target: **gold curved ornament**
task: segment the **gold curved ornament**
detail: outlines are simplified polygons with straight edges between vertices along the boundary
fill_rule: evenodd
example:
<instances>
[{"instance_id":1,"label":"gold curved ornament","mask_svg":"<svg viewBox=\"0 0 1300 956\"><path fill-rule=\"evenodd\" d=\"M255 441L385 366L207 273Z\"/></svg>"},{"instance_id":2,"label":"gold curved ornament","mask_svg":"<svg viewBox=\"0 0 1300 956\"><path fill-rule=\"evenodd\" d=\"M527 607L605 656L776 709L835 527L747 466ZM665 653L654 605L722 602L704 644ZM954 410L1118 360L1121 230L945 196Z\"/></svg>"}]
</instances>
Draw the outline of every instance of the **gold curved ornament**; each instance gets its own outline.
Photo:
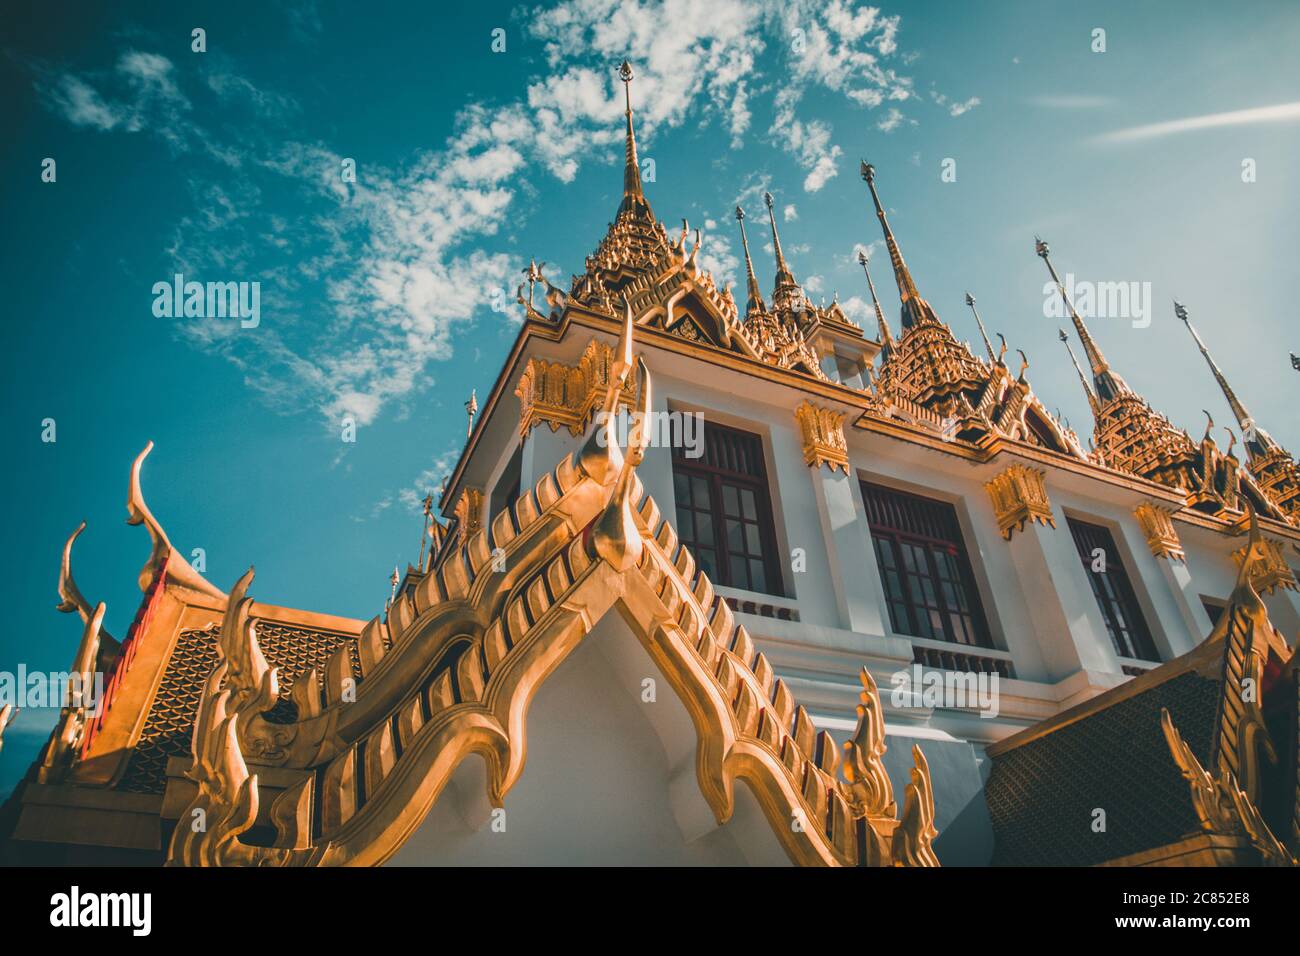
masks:
<instances>
[{"instance_id":1,"label":"gold curved ornament","mask_svg":"<svg viewBox=\"0 0 1300 956\"><path fill-rule=\"evenodd\" d=\"M144 524L152 542L151 555L139 574L139 585L142 592L147 592L164 570L169 577L182 586L225 600L226 595L208 582L186 561L178 555L177 561L168 562L168 558L175 550L163 528L153 515L145 501L141 488L140 474L144 460L155 446L150 440L132 463L128 496L126 504L128 513L127 524L132 526Z\"/></svg>"},{"instance_id":2,"label":"gold curved ornament","mask_svg":"<svg viewBox=\"0 0 1300 956\"><path fill-rule=\"evenodd\" d=\"M932 848L932 843L938 832L934 824L935 816L933 788L927 761L919 746L913 745L914 766L911 771L911 781L905 789L905 805L899 824L893 835L892 848L893 865L898 866L939 866L938 859Z\"/></svg>"},{"instance_id":3,"label":"gold curved ornament","mask_svg":"<svg viewBox=\"0 0 1300 956\"><path fill-rule=\"evenodd\" d=\"M864 665L859 674L863 689L860 694L860 702L856 709L858 721L852 740L845 741L843 771L851 794L850 801L857 816L894 816L896 812L892 783L884 767L882 758L887 749L883 711L876 682Z\"/></svg>"},{"instance_id":4,"label":"gold curved ornament","mask_svg":"<svg viewBox=\"0 0 1300 956\"><path fill-rule=\"evenodd\" d=\"M541 479L459 549L451 549L360 636L363 676L349 702L330 690L344 666L329 665L324 706L300 707L296 722L274 726L276 748L265 745L262 712L272 701L270 678L246 619L248 575L233 589L219 645L222 669L205 689L194 737L191 777L200 787L176 830L168 861L187 865L375 865L388 860L423 822L457 767L472 754L483 758L488 802L501 807L524 770L529 706L539 689L605 615L614 609L678 695L696 731L696 779L720 826L735 812L735 781L744 779L790 860L805 865L888 864L888 843L870 826L872 844L861 846L848 785L837 778L840 749L810 718L733 615L634 474L646 446L651 383L643 361L636 361L640 385L626 454L617 446L608 417L596 425L612 441L588 444ZM253 847L237 839L257 818L257 774L249 774L246 758L302 777L265 816L276 828L275 847ZM603 408L613 411L632 368L630 308ZM933 827L918 829L893 862L925 865ZM914 817L933 821L928 770L917 778ZM200 835L184 828L193 812L202 810L209 827ZM876 727L862 738L873 755L881 748ZM505 572L493 568L494 548L506 552ZM308 678L304 701L321 700ZM880 818L881 834L895 826ZM364 762L364 793L357 783Z\"/></svg>"},{"instance_id":5,"label":"gold curved ornament","mask_svg":"<svg viewBox=\"0 0 1300 956\"><path fill-rule=\"evenodd\" d=\"M79 589L73 577L71 566L71 555L73 544L86 527L84 519L67 539L62 551L58 589L60 602L55 609L63 613L78 613L85 626L93 618L94 610ZM96 669L106 672L111 670L121 647L120 642L115 639L101 626L99 633L99 652L96 662Z\"/></svg>"}]
</instances>

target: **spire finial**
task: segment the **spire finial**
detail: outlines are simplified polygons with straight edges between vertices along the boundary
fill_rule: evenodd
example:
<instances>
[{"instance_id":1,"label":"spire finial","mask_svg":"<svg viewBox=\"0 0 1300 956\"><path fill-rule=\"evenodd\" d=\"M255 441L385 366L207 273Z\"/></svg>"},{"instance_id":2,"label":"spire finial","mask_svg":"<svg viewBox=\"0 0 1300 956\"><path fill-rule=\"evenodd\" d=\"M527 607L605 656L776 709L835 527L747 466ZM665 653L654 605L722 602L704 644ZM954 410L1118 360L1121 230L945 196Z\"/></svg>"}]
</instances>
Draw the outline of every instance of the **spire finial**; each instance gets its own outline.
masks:
<instances>
[{"instance_id":1,"label":"spire finial","mask_svg":"<svg viewBox=\"0 0 1300 956\"><path fill-rule=\"evenodd\" d=\"M466 408L468 421L467 424L467 438L472 435L475 416L478 410L478 405L476 397L476 389L472 389L470 400L464 403Z\"/></svg>"},{"instance_id":2,"label":"spire finial","mask_svg":"<svg viewBox=\"0 0 1300 956\"><path fill-rule=\"evenodd\" d=\"M775 305L781 300L799 295L801 290L785 260L774 215L774 196L765 190L763 199L768 211L773 240L774 252L777 268L773 296Z\"/></svg>"},{"instance_id":3,"label":"spire finial","mask_svg":"<svg viewBox=\"0 0 1300 956\"><path fill-rule=\"evenodd\" d=\"M921 298L889 224L875 185L875 167L863 160L860 167L862 177L868 186L890 256L902 304L901 319L904 327L908 328L927 320L938 321L929 305Z\"/></svg>"},{"instance_id":4,"label":"spire finial","mask_svg":"<svg viewBox=\"0 0 1300 956\"><path fill-rule=\"evenodd\" d=\"M743 209L738 205L735 210L735 216L740 226L743 251L746 269L748 296L745 313L747 317L755 311L760 312L766 311L766 307L761 294L753 267L744 224L745 216Z\"/></svg>"},{"instance_id":5,"label":"spire finial","mask_svg":"<svg viewBox=\"0 0 1300 956\"><path fill-rule=\"evenodd\" d=\"M1238 398L1195 328L1191 325L1188 311L1182 303L1174 300L1175 314L1186 326L1202 354L1244 433L1248 436L1252 436L1260 444L1272 442L1271 437L1255 426L1252 418L1242 402ZM1248 438L1247 447L1250 451L1250 439Z\"/></svg>"},{"instance_id":6,"label":"spire finial","mask_svg":"<svg viewBox=\"0 0 1300 956\"><path fill-rule=\"evenodd\" d=\"M1095 417L1099 409L1097 398L1089 385L1086 377L1069 343L1069 337L1063 329L1058 329L1058 338L1066 347L1083 389L1088 399L1089 405Z\"/></svg>"},{"instance_id":7,"label":"spire finial","mask_svg":"<svg viewBox=\"0 0 1300 956\"><path fill-rule=\"evenodd\" d=\"M620 213L634 209L650 214L650 208L643 195L633 122L633 113L630 97L630 85L635 75L630 62L625 59L619 67L618 75L625 87L626 144L625 151L625 166L623 199L619 209Z\"/></svg>"},{"instance_id":8,"label":"spire finial","mask_svg":"<svg viewBox=\"0 0 1300 956\"><path fill-rule=\"evenodd\" d=\"M866 276L873 305L877 317L879 333L881 338L882 344L886 350L892 349L894 342L892 335L878 300L868 268L869 256L865 250L859 250L858 260L862 267Z\"/></svg>"},{"instance_id":9,"label":"spire finial","mask_svg":"<svg viewBox=\"0 0 1300 956\"><path fill-rule=\"evenodd\" d=\"M993 361L994 355L990 340L988 338L980 316L976 308L976 299L968 290L965 294L965 302L971 310L974 315L981 337L990 361Z\"/></svg>"},{"instance_id":10,"label":"spire finial","mask_svg":"<svg viewBox=\"0 0 1300 956\"><path fill-rule=\"evenodd\" d=\"M1133 393L1131 389L1119 374L1113 371L1074 306L1050 259L1050 249L1048 243L1035 234L1035 252L1044 261L1065 305L1090 364L1099 400L1105 403L1120 393Z\"/></svg>"}]
</instances>

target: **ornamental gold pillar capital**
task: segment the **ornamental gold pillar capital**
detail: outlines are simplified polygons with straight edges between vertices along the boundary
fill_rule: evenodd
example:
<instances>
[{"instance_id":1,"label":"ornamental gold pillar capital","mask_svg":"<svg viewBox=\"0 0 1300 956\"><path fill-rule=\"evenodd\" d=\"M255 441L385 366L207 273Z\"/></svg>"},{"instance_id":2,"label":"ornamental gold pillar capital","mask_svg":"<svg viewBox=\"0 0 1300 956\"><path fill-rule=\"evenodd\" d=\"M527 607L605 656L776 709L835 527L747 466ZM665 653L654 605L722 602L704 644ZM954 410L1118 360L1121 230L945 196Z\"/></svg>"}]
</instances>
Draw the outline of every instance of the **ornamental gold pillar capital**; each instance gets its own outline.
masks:
<instances>
[{"instance_id":1,"label":"ornamental gold pillar capital","mask_svg":"<svg viewBox=\"0 0 1300 956\"><path fill-rule=\"evenodd\" d=\"M1178 535L1172 521L1173 511L1149 501L1136 506L1134 512L1153 556L1179 562L1185 562L1185 554Z\"/></svg>"},{"instance_id":2,"label":"ornamental gold pillar capital","mask_svg":"<svg viewBox=\"0 0 1300 956\"><path fill-rule=\"evenodd\" d=\"M833 470L841 469L849 475L847 445L843 430L845 414L804 401L795 411L795 416L801 430L801 437L805 463L811 467L818 468L825 463Z\"/></svg>"},{"instance_id":3,"label":"ornamental gold pillar capital","mask_svg":"<svg viewBox=\"0 0 1300 956\"><path fill-rule=\"evenodd\" d=\"M990 497L1002 536L1009 541L1015 530L1023 530L1026 523L1031 521L1056 527L1044 483L1045 471L1018 464L1013 464L985 484Z\"/></svg>"},{"instance_id":4,"label":"ornamental gold pillar capital","mask_svg":"<svg viewBox=\"0 0 1300 956\"><path fill-rule=\"evenodd\" d=\"M613 362L613 349L606 343L592 339L577 363L573 365L536 358L529 359L514 391L520 400L520 434L526 437L535 426L545 422L553 432L564 426L575 436L581 436L604 396L609 382L610 367ZM638 393L635 370L619 402L624 405L631 404L630 396Z\"/></svg>"}]
</instances>

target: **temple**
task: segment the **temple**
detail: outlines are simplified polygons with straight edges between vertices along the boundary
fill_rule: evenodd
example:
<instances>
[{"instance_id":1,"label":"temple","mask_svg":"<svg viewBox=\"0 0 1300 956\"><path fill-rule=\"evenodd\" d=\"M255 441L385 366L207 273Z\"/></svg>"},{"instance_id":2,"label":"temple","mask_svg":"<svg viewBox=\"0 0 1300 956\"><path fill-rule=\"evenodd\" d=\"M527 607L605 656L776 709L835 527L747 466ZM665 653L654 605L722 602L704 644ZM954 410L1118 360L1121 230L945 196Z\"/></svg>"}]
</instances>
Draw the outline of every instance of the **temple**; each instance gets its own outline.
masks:
<instances>
[{"instance_id":1,"label":"temple","mask_svg":"<svg viewBox=\"0 0 1300 956\"><path fill-rule=\"evenodd\" d=\"M1013 369L966 293L983 349L977 355L941 317L909 270L871 165L863 163L862 223L880 228L900 299L892 326L863 253L860 257L876 323L873 339L838 304L812 304L784 254L770 192L761 211L734 210L743 251L744 307L700 265L700 232L667 230L645 196L637 151L630 64L623 63L626 142L621 203L581 274L557 286L532 262L516 295L526 319L490 393L467 402L467 442L438 499L426 498L417 561L392 572L391 598L369 622L265 603L250 570L225 591L190 567L146 505L142 472L150 443L130 468L127 517L151 538L135 621L118 641L73 580L73 531L58 576L59 610L81 619L70 673L106 677L99 702L70 698L38 759L0 812L0 860L23 863L308 866L399 864L994 865L1294 865L1300 852L1300 599L1291 563L1300 544L1300 465L1249 416L1180 305L1176 307L1237 419L1244 462L1208 428L1198 443L1114 370L1057 276L1046 241L1035 243L1074 327L1065 341L1095 420L1087 446L1034 392L1024 352ZM750 249L751 213L771 231L773 285L766 293Z\"/></svg>"}]
</instances>

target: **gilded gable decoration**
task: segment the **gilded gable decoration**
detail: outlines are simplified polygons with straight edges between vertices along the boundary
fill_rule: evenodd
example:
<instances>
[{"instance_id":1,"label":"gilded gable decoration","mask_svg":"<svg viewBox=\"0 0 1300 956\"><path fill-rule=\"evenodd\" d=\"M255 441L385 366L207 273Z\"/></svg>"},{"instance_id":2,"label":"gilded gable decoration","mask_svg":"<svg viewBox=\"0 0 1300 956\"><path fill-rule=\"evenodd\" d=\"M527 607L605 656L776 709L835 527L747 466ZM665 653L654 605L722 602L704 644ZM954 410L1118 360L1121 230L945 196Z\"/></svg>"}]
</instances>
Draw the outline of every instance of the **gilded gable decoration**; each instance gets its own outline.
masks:
<instances>
[{"instance_id":1,"label":"gilded gable decoration","mask_svg":"<svg viewBox=\"0 0 1300 956\"><path fill-rule=\"evenodd\" d=\"M1275 540L1264 538L1256 549L1257 553L1252 563L1250 573L1250 583L1257 592L1264 594L1270 593L1279 588L1286 590L1300 590L1294 573L1286 561L1283 545ZM1233 558L1240 569L1251 552L1252 545L1248 543L1231 553Z\"/></svg>"},{"instance_id":2,"label":"gilded gable decoration","mask_svg":"<svg viewBox=\"0 0 1300 956\"><path fill-rule=\"evenodd\" d=\"M482 489L468 487L463 490L454 510L457 521L457 527L459 540L462 545L477 532L481 529L484 497Z\"/></svg>"},{"instance_id":3,"label":"gilded gable decoration","mask_svg":"<svg viewBox=\"0 0 1300 956\"><path fill-rule=\"evenodd\" d=\"M704 574L635 474L649 436L634 427L625 450L606 434L592 438L509 506L513 519L493 527L490 542L510 554L506 572L491 571L487 530L476 531L462 554L445 555L409 593L399 593L383 624L377 619L365 628L387 631L388 642L361 634L361 645L383 680L361 679L349 701L329 692L288 723L274 725L279 749L251 759L257 736L245 733L240 715L266 705L264 689L276 681L258 652L256 632L245 626L247 574L234 589L219 648L219 661L199 701L189 778L197 787L181 818L202 810L207 828L176 827L168 852L169 865L368 866L387 861L428 814L459 764L473 753L485 759L488 800L500 808L524 769L529 706L536 691L604 616L615 608L679 695L699 735L696 781L720 825L735 813L735 786L743 779L786 853L797 865L935 866L934 792L927 764L917 748L903 812L898 818L884 764L883 712L874 682L864 676L860 724L841 780L841 749L812 720ZM650 381L643 363L632 358L630 314L601 405L612 412L639 364L637 409L650 407ZM270 766L281 780L298 779L261 812L258 768ZM276 832L269 845L246 843L240 837L264 818ZM428 667L431 647L458 652Z\"/></svg>"},{"instance_id":4,"label":"gilded gable decoration","mask_svg":"<svg viewBox=\"0 0 1300 956\"><path fill-rule=\"evenodd\" d=\"M1044 483L1045 474L1043 470L1013 463L1004 471L985 484L990 497L1000 530L1004 538L1009 540L1015 530L1023 530L1026 522L1031 521L1055 527L1054 519Z\"/></svg>"},{"instance_id":5,"label":"gilded gable decoration","mask_svg":"<svg viewBox=\"0 0 1300 956\"><path fill-rule=\"evenodd\" d=\"M1173 511L1150 502L1144 502L1136 507L1134 512L1153 556L1180 562L1185 561L1185 554L1172 520Z\"/></svg>"},{"instance_id":6,"label":"gilded gable decoration","mask_svg":"<svg viewBox=\"0 0 1300 956\"><path fill-rule=\"evenodd\" d=\"M825 463L832 470L840 469L849 474L847 445L843 430L844 414L806 401L796 409L795 416L800 426L805 463L816 469Z\"/></svg>"},{"instance_id":7,"label":"gilded gable decoration","mask_svg":"<svg viewBox=\"0 0 1300 956\"><path fill-rule=\"evenodd\" d=\"M520 433L525 436L538 424L546 423L553 432L564 426L575 436L584 433L594 411L600 404L608 385L614 350L606 343L592 338L576 366L532 357L526 365L515 391L520 400ZM625 394L621 402L625 405L631 400ZM636 386L635 375L631 386Z\"/></svg>"}]
</instances>

